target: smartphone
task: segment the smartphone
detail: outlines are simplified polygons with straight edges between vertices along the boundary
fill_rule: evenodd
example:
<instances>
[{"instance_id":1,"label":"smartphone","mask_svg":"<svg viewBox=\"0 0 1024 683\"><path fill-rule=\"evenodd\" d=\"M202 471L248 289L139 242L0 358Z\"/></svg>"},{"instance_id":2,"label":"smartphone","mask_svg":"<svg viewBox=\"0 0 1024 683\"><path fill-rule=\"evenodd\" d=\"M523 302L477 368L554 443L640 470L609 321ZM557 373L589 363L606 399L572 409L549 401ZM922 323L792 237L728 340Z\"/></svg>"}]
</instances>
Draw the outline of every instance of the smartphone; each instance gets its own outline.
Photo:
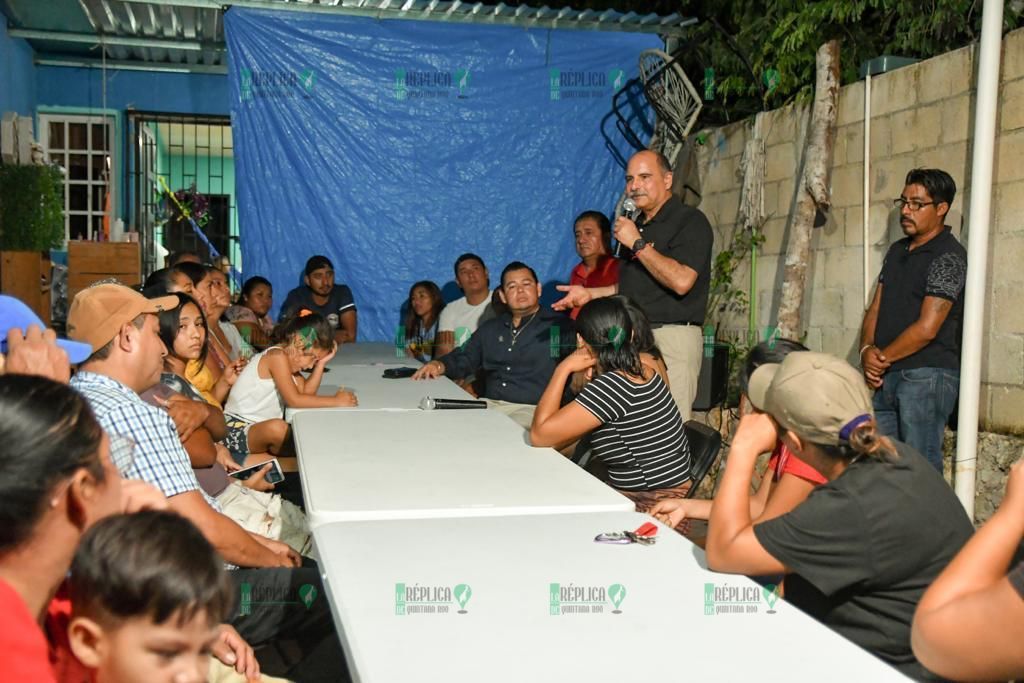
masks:
<instances>
[{"instance_id":1,"label":"smartphone","mask_svg":"<svg viewBox=\"0 0 1024 683\"><path fill-rule=\"evenodd\" d=\"M256 473L268 464L268 462L272 465L265 477L265 481L270 484L276 484L284 481L285 477L277 459L272 460L248 467L229 473L229 476L240 480L244 480Z\"/></svg>"},{"instance_id":2,"label":"smartphone","mask_svg":"<svg viewBox=\"0 0 1024 683\"><path fill-rule=\"evenodd\" d=\"M397 368L388 368L383 371L383 378L397 379L412 377L418 369L410 367L399 367Z\"/></svg>"}]
</instances>

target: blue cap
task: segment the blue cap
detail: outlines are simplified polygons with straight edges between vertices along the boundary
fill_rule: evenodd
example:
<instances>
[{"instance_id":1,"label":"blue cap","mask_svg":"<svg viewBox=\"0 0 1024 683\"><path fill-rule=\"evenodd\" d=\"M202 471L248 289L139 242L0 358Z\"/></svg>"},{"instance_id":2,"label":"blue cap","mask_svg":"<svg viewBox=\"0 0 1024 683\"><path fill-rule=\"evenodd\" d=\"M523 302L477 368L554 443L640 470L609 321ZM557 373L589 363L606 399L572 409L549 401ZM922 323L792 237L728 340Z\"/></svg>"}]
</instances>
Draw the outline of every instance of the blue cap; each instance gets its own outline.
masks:
<instances>
[{"instance_id":1,"label":"blue cap","mask_svg":"<svg viewBox=\"0 0 1024 683\"><path fill-rule=\"evenodd\" d=\"M26 334L29 327L35 325L43 331L46 327L36 314L25 304L16 298L5 295L0 295L0 352L8 353L7 334L13 328L17 328ZM65 350L71 363L76 364L85 361L91 354L93 350L89 344L62 339L58 339L56 344Z\"/></svg>"}]
</instances>

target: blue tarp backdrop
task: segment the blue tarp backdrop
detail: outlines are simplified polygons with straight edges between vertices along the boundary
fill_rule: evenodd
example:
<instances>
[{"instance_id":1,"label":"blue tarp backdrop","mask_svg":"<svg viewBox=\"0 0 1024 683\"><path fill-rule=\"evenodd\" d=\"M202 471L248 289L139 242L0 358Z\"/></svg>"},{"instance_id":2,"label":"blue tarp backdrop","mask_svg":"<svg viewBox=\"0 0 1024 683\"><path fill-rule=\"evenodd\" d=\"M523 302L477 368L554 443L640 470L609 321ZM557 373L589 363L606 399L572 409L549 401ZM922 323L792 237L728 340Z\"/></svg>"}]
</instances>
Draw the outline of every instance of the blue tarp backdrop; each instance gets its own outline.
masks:
<instances>
[{"instance_id":1,"label":"blue tarp backdrop","mask_svg":"<svg viewBox=\"0 0 1024 683\"><path fill-rule=\"evenodd\" d=\"M234 9L225 14L244 275L262 274L272 280L277 305L299 281L307 257L320 252L334 260L338 280L351 286L358 307L360 340L392 340L411 283L430 278L443 287L453 280L452 263L461 252L480 253L489 267L493 289L506 262L519 259L534 267L543 283L564 282L575 258L571 220L582 210L596 208L610 214L623 186L623 171L607 144L626 157L632 152L621 137L607 137L613 92L636 74L638 54L660 43L654 35L479 26Z\"/></svg>"}]
</instances>

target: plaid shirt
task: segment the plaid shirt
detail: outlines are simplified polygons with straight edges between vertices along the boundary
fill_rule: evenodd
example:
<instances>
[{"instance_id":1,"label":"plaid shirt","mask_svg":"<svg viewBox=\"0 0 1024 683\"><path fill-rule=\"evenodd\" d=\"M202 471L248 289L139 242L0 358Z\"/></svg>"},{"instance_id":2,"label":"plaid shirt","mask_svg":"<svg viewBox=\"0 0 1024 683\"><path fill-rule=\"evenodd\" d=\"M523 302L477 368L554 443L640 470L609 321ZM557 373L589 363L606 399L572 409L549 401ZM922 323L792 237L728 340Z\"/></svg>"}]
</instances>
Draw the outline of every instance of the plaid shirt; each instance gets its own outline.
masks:
<instances>
[{"instance_id":1,"label":"plaid shirt","mask_svg":"<svg viewBox=\"0 0 1024 683\"><path fill-rule=\"evenodd\" d=\"M78 372L71 381L71 386L80 392L89 402L100 424L108 433L129 437L135 442L134 462L127 472L121 472L126 479L140 479L153 484L168 498L197 489L215 510L221 511L215 500L202 491L194 474L188 454L180 442L175 425L167 412L144 402L132 389L109 377L89 372Z\"/></svg>"}]
</instances>

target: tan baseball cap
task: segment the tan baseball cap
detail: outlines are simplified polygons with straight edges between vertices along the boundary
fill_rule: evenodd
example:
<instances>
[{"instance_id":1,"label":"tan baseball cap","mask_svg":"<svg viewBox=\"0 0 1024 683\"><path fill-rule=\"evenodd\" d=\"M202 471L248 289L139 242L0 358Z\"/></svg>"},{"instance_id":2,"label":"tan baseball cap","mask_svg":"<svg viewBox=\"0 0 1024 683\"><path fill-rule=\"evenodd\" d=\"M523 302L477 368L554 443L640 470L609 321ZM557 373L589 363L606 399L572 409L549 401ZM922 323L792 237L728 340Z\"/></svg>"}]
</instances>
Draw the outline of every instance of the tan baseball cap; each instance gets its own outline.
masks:
<instances>
[{"instance_id":1,"label":"tan baseball cap","mask_svg":"<svg viewBox=\"0 0 1024 683\"><path fill-rule=\"evenodd\" d=\"M100 284L80 291L73 299L67 319L67 333L70 338L90 344L94 350L99 349L112 340L118 333L122 326L144 313L155 313L176 308L179 301L176 296L166 296L153 299L148 299L140 293L126 286L118 284Z\"/></svg>"},{"instance_id":2,"label":"tan baseball cap","mask_svg":"<svg viewBox=\"0 0 1024 683\"><path fill-rule=\"evenodd\" d=\"M788 355L781 364L766 364L757 368L750 378L748 396L754 407L771 415L784 427L815 443L833 445L846 442L852 429L873 416L872 402L866 385L860 373L847 362L827 354L812 352L795 352Z\"/></svg>"}]
</instances>

